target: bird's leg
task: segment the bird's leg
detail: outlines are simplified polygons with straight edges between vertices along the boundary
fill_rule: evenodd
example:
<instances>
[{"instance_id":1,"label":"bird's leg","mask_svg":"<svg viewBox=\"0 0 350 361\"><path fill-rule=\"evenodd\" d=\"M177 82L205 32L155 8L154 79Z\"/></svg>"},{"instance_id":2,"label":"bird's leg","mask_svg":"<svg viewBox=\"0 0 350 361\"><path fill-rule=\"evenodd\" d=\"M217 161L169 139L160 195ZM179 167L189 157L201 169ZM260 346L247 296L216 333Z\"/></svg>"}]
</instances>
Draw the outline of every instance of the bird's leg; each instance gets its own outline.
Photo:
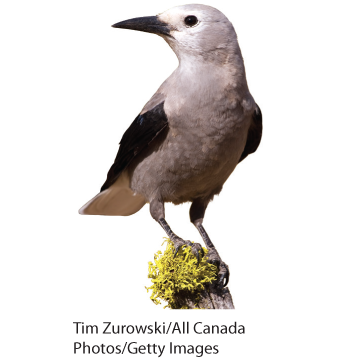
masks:
<instances>
[{"instance_id":1,"label":"bird's leg","mask_svg":"<svg viewBox=\"0 0 350 361\"><path fill-rule=\"evenodd\" d=\"M229 269L226 263L224 263L219 255L219 254L215 247L211 241L202 224L200 223L194 223L196 227L201 235L206 246L208 250L208 262L214 264L218 267L218 277L217 281L219 285L223 285L223 287L226 287L229 281Z\"/></svg>"},{"instance_id":2,"label":"bird's leg","mask_svg":"<svg viewBox=\"0 0 350 361\"><path fill-rule=\"evenodd\" d=\"M150 212L152 216L161 226L165 231L170 239L174 243L175 252L174 257L183 245L187 245L191 246L192 252L197 258L198 263L203 256L204 252L201 245L197 243L189 242L191 241L186 241L179 237L173 232L168 224L165 219L164 204L162 201L157 200L153 200L150 204Z\"/></svg>"},{"instance_id":3,"label":"bird's leg","mask_svg":"<svg viewBox=\"0 0 350 361\"><path fill-rule=\"evenodd\" d=\"M205 212L208 202L200 199L196 199L192 204L190 210L190 217L191 221L195 226L199 232L208 250L208 262L215 264L218 268L218 277L217 281L219 285L223 285L225 288L229 281L229 269L227 265L223 262L216 249L209 237L202 224Z\"/></svg>"},{"instance_id":4,"label":"bird's leg","mask_svg":"<svg viewBox=\"0 0 350 361\"><path fill-rule=\"evenodd\" d=\"M190 245L191 242L187 241L184 240L179 237L173 232L168 224L164 218L160 218L158 221L158 222L162 227L165 231L173 243L175 248L175 255L176 255L180 248L184 245Z\"/></svg>"}]
</instances>

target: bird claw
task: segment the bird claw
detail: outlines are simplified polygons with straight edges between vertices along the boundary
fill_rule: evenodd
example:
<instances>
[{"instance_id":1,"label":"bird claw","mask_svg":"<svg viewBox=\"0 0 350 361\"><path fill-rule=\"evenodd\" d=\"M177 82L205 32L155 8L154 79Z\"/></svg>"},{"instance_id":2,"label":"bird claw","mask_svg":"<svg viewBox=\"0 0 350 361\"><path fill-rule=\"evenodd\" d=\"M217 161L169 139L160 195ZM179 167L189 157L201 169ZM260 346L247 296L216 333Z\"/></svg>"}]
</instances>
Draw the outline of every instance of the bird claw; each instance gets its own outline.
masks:
<instances>
[{"instance_id":1,"label":"bird claw","mask_svg":"<svg viewBox=\"0 0 350 361\"><path fill-rule=\"evenodd\" d=\"M208 263L214 264L217 267L218 271L216 285L217 283L217 287L222 288L226 287L229 281L229 269L227 265L222 261L218 253L215 248L209 248L207 256L208 258ZM191 247L192 253L196 256L197 260L197 267L204 256L204 251L202 247L199 243L195 243L181 239L180 237L173 237L172 241L174 245L174 259L178 253L182 246L186 245Z\"/></svg>"},{"instance_id":2,"label":"bird claw","mask_svg":"<svg viewBox=\"0 0 350 361\"><path fill-rule=\"evenodd\" d=\"M172 239L172 241L174 245L174 258L175 258L180 249L185 245L189 245L190 243L189 241L185 241L182 239L178 237Z\"/></svg>"},{"instance_id":3,"label":"bird claw","mask_svg":"<svg viewBox=\"0 0 350 361\"><path fill-rule=\"evenodd\" d=\"M196 257L197 259L197 266L199 266L200 262L204 255L204 251L202 247L199 243L192 243L190 244L192 252Z\"/></svg>"},{"instance_id":4,"label":"bird claw","mask_svg":"<svg viewBox=\"0 0 350 361\"><path fill-rule=\"evenodd\" d=\"M216 265L218 270L217 280L216 282L218 287L222 288L226 287L229 281L229 276L230 276L228 267L221 259L218 253L215 248L210 248L208 252L208 263L210 263Z\"/></svg>"},{"instance_id":5,"label":"bird claw","mask_svg":"<svg viewBox=\"0 0 350 361\"><path fill-rule=\"evenodd\" d=\"M223 288L226 287L229 281L229 277L230 275L228 266L223 262L221 262L218 274L218 286ZM225 284L224 282L225 280Z\"/></svg>"},{"instance_id":6,"label":"bird claw","mask_svg":"<svg viewBox=\"0 0 350 361\"><path fill-rule=\"evenodd\" d=\"M189 241L185 241L180 238L175 238L177 239L172 240L175 248L174 256L175 258L177 254L183 245L186 245L191 247L192 253L196 256L197 260L197 264L198 266L200 262L204 255L204 251L202 247L199 243L194 243Z\"/></svg>"}]
</instances>

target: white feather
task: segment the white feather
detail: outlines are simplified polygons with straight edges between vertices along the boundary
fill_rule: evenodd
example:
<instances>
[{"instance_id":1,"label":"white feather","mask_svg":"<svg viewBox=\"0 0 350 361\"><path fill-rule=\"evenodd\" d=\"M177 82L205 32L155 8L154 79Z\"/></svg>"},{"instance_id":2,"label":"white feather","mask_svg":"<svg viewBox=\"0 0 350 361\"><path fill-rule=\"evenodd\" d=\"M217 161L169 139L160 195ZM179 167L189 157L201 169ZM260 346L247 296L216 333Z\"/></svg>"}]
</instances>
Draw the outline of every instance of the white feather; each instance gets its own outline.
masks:
<instances>
[{"instance_id":1,"label":"white feather","mask_svg":"<svg viewBox=\"0 0 350 361\"><path fill-rule=\"evenodd\" d=\"M145 205L146 201L144 197L133 192L130 188L130 180L128 174L124 171L119 177L115 183L107 189L97 195L82 207L79 211L80 214L87 215L99 215L122 216L128 216L133 214L140 210Z\"/></svg>"}]
</instances>

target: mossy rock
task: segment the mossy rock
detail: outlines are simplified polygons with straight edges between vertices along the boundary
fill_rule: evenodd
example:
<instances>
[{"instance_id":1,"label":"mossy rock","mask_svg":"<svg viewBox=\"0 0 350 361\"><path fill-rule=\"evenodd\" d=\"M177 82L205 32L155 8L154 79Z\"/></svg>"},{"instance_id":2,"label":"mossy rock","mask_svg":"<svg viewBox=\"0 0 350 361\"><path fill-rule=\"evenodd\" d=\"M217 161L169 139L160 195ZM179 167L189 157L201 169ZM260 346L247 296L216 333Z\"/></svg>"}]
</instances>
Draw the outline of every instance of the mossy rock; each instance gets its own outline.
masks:
<instances>
[{"instance_id":1,"label":"mossy rock","mask_svg":"<svg viewBox=\"0 0 350 361\"><path fill-rule=\"evenodd\" d=\"M204 252L204 256L198 264L198 260L192 252L190 246L183 246L174 258L174 247L170 239L166 239L167 246L165 252L158 251L154 257L154 263L149 261L149 272L148 277L151 278L153 285L150 287L146 287L147 291L152 290L151 300L156 304L160 304L162 300L167 302L166 307L174 309L188 308L187 303L190 302L196 306L200 300L202 292L205 290L205 287L215 281L217 276L217 267L207 262L207 249L203 248Z\"/></svg>"}]
</instances>

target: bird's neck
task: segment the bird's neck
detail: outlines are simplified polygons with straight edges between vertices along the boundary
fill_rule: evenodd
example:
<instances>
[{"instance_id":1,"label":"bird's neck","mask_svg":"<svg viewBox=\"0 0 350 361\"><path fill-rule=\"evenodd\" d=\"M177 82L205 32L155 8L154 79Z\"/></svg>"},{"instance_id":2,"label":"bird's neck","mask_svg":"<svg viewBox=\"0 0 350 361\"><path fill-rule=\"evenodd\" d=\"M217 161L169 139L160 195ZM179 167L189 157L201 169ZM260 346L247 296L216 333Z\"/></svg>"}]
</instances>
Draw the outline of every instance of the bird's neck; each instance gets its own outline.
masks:
<instances>
[{"instance_id":1,"label":"bird's neck","mask_svg":"<svg viewBox=\"0 0 350 361\"><path fill-rule=\"evenodd\" d=\"M219 51L214 54L210 54L205 57L200 57L189 54L183 54L177 58L179 58L179 65L176 71L177 74L180 78L185 79L189 82L189 86L194 83L200 83L202 86L215 84L215 87L230 88L235 89L235 92L243 95L249 92L247 84L244 63L239 49L239 52L234 53L221 52Z\"/></svg>"},{"instance_id":2,"label":"bird's neck","mask_svg":"<svg viewBox=\"0 0 350 361\"><path fill-rule=\"evenodd\" d=\"M193 49L185 48L177 42L167 41L175 53L179 61L179 65L176 73L182 77L186 77L190 81L197 82L199 79L212 78L220 74L225 80L222 84L226 82L237 88L238 92L245 93L248 89L244 64L239 45L236 38L233 39L222 46L217 46L212 49L206 49L206 52L195 48Z\"/></svg>"}]
</instances>

